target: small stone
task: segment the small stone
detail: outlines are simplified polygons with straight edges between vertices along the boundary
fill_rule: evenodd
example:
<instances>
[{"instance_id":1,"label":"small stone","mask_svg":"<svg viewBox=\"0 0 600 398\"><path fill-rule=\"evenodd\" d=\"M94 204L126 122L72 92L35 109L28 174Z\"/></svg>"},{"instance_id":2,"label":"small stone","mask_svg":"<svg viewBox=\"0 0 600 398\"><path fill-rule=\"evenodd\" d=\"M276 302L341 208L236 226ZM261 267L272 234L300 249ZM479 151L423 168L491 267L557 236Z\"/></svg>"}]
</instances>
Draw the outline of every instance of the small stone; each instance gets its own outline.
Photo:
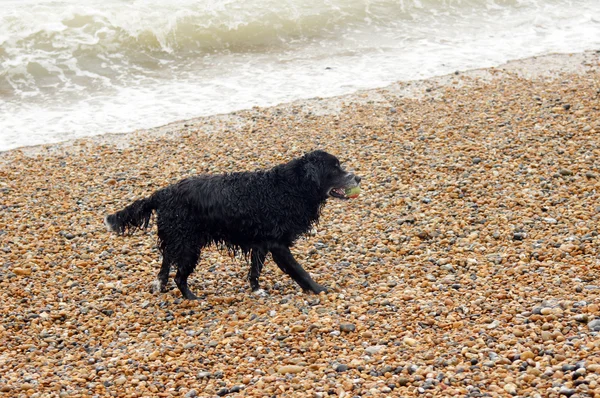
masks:
<instances>
[{"instance_id":1,"label":"small stone","mask_svg":"<svg viewBox=\"0 0 600 398\"><path fill-rule=\"evenodd\" d=\"M600 332L600 319L597 319L590 321L587 325L590 330L591 331L596 332Z\"/></svg>"},{"instance_id":2,"label":"small stone","mask_svg":"<svg viewBox=\"0 0 600 398\"><path fill-rule=\"evenodd\" d=\"M373 346L370 346L365 349L366 353L369 355L375 355L381 352L385 349L385 346L381 345L377 345Z\"/></svg>"},{"instance_id":3,"label":"small stone","mask_svg":"<svg viewBox=\"0 0 600 398\"><path fill-rule=\"evenodd\" d=\"M488 330L489 329L494 329L498 327L499 326L499 322L498 320L494 320L494 321L486 326Z\"/></svg>"},{"instance_id":4,"label":"small stone","mask_svg":"<svg viewBox=\"0 0 600 398\"><path fill-rule=\"evenodd\" d=\"M455 271L454 267L450 264L445 264L440 266L440 268L444 270L449 272L453 272Z\"/></svg>"},{"instance_id":5,"label":"small stone","mask_svg":"<svg viewBox=\"0 0 600 398\"><path fill-rule=\"evenodd\" d=\"M515 232L513 235L513 240L520 241L524 240L526 238L527 234L522 232Z\"/></svg>"},{"instance_id":6,"label":"small stone","mask_svg":"<svg viewBox=\"0 0 600 398\"><path fill-rule=\"evenodd\" d=\"M410 381L408 378L404 377L400 377L398 380L398 385L403 387L408 385Z\"/></svg>"},{"instance_id":7,"label":"small stone","mask_svg":"<svg viewBox=\"0 0 600 398\"><path fill-rule=\"evenodd\" d=\"M343 332L353 332L356 330L356 326L353 324L347 323L343 323L345 324L340 324L339 329Z\"/></svg>"},{"instance_id":8,"label":"small stone","mask_svg":"<svg viewBox=\"0 0 600 398\"><path fill-rule=\"evenodd\" d=\"M533 359L535 358L535 354L532 352L528 350L520 354L520 356L522 360Z\"/></svg>"},{"instance_id":9,"label":"small stone","mask_svg":"<svg viewBox=\"0 0 600 398\"><path fill-rule=\"evenodd\" d=\"M301 332L305 330L305 327L302 325L295 325L289 330L293 333L296 333Z\"/></svg>"},{"instance_id":10,"label":"small stone","mask_svg":"<svg viewBox=\"0 0 600 398\"><path fill-rule=\"evenodd\" d=\"M560 395L564 395L568 397L572 396L576 391L573 389L568 388L563 386L563 387L560 388L559 393Z\"/></svg>"},{"instance_id":11,"label":"small stone","mask_svg":"<svg viewBox=\"0 0 600 398\"><path fill-rule=\"evenodd\" d=\"M206 371L205 371L197 373L197 378L199 379L203 379L211 377L211 373Z\"/></svg>"},{"instance_id":12,"label":"small stone","mask_svg":"<svg viewBox=\"0 0 600 398\"><path fill-rule=\"evenodd\" d=\"M417 345L417 340L414 339L409 337L405 337L403 340L404 344L408 345L409 346L413 347Z\"/></svg>"},{"instance_id":13,"label":"small stone","mask_svg":"<svg viewBox=\"0 0 600 398\"><path fill-rule=\"evenodd\" d=\"M583 323L587 323L589 321L589 317L588 314L578 314L573 317L573 318L575 321Z\"/></svg>"},{"instance_id":14,"label":"small stone","mask_svg":"<svg viewBox=\"0 0 600 398\"><path fill-rule=\"evenodd\" d=\"M32 271L31 269L27 268L13 268L12 271L17 275L22 276L26 276L31 275Z\"/></svg>"},{"instance_id":15,"label":"small stone","mask_svg":"<svg viewBox=\"0 0 600 398\"><path fill-rule=\"evenodd\" d=\"M572 171L568 169L560 169L559 172L560 175L565 176L570 176L574 175L573 171Z\"/></svg>"},{"instance_id":16,"label":"small stone","mask_svg":"<svg viewBox=\"0 0 600 398\"><path fill-rule=\"evenodd\" d=\"M517 393L516 387L515 385L511 383L506 383L503 388L506 392L512 395L516 395Z\"/></svg>"},{"instance_id":17,"label":"small stone","mask_svg":"<svg viewBox=\"0 0 600 398\"><path fill-rule=\"evenodd\" d=\"M548 331L542 331L541 334L541 339L545 341L552 340L552 334Z\"/></svg>"},{"instance_id":18,"label":"small stone","mask_svg":"<svg viewBox=\"0 0 600 398\"><path fill-rule=\"evenodd\" d=\"M192 398L197 397L197 391L195 389L191 389L186 393L184 397L187 398Z\"/></svg>"},{"instance_id":19,"label":"small stone","mask_svg":"<svg viewBox=\"0 0 600 398\"><path fill-rule=\"evenodd\" d=\"M549 315L553 313L551 312L553 312L551 308L547 308L547 307L545 308L541 308L540 310L540 314L543 315Z\"/></svg>"},{"instance_id":20,"label":"small stone","mask_svg":"<svg viewBox=\"0 0 600 398\"><path fill-rule=\"evenodd\" d=\"M334 364L333 367L334 370L339 373L346 372L349 368L349 366L344 364Z\"/></svg>"},{"instance_id":21,"label":"small stone","mask_svg":"<svg viewBox=\"0 0 600 398\"><path fill-rule=\"evenodd\" d=\"M219 396L224 396L230 393L230 390L228 388L224 387L217 392L218 397Z\"/></svg>"},{"instance_id":22,"label":"small stone","mask_svg":"<svg viewBox=\"0 0 600 398\"><path fill-rule=\"evenodd\" d=\"M118 378L114 381L115 386L116 385L122 385L126 383L127 382L127 378L124 376L122 376Z\"/></svg>"},{"instance_id":23,"label":"small stone","mask_svg":"<svg viewBox=\"0 0 600 398\"><path fill-rule=\"evenodd\" d=\"M429 232L425 230L420 230L422 231L418 231L416 235L418 237L422 240L427 240L431 239L431 236Z\"/></svg>"},{"instance_id":24,"label":"small stone","mask_svg":"<svg viewBox=\"0 0 600 398\"><path fill-rule=\"evenodd\" d=\"M285 374L289 373L292 374L296 374L301 372L304 370L304 366L292 365L283 365L285 366L280 366L277 371L281 374Z\"/></svg>"}]
</instances>

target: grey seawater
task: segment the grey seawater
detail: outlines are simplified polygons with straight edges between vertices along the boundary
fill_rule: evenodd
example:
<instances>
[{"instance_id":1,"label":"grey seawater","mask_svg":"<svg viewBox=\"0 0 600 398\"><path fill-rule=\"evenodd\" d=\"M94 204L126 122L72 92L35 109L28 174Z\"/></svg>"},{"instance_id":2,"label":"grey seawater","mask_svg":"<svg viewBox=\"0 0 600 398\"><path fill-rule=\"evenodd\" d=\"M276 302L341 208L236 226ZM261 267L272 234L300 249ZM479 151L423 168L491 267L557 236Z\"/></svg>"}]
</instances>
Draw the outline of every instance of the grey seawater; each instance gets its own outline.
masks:
<instances>
[{"instance_id":1,"label":"grey seawater","mask_svg":"<svg viewBox=\"0 0 600 398\"><path fill-rule=\"evenodd\" d=\"M333 96L386 85L396 81L420 79L461 70L498 65L509 60L555 52L577 52L600 48L600 0L278 0L179 1L69 0L0 0L0 151L27 145L56 142L86 136L152 127L188 118L233 111L254 106L267 106L303 98Z\"/></svg>"}]
</instances>

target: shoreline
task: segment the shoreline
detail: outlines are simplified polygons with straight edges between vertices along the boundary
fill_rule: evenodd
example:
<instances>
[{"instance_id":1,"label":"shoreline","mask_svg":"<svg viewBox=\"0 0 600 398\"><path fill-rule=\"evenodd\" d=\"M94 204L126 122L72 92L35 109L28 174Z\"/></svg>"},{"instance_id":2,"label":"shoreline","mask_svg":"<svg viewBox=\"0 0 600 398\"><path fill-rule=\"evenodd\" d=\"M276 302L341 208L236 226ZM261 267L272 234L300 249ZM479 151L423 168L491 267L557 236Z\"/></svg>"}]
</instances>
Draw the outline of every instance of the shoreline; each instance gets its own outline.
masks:
<instances>
[{"instance_id":1,"label":"shoreline","mask_svg":"<svg viewBox=\"0 0 600 398\"><path fill-rule=\"evenodd\" d=\"M227 113L211 115L176 121L161 126L122 133L105 133L61 142L19 147L0 152L0 163L4 163L14 152L20 152L27 156L58 154L67 152L74 147L90 145L113 145L118 148L124 148L146 138L169 137L175 138L186 131L203 129L206 134L222 129L239 128L247 123L252 112L273 109L286 113L291 109L299 108L306 112L311 112L317 115L338 114L344 105L355 103L365 103L370 102L384 107L388 102L385 96L410 99L421 99L429 93L425 90L436 90L452 84L461 85L464 78L488 81L501 78L505 75L514 75L527 79L538 79L555 78L562 74L583 74L587 69L599 69L600 50L590 50L579 53L553 53L509 61L496 67L474 69L418 80L396 82L384 87L358 91L353 93L339 96L302 99L269 107L254 107Z\"/></svg>"}]
</instances>

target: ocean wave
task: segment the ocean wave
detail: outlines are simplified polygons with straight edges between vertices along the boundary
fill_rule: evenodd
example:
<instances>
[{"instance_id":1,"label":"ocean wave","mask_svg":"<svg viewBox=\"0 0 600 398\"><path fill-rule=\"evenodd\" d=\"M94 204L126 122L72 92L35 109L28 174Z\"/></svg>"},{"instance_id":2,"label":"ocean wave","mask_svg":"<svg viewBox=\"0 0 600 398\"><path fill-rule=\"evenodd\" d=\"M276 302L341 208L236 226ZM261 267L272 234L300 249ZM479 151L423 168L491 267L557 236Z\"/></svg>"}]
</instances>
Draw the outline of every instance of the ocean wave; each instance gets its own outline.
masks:
<instances>
[{"instance_id":1,"label":"ocean wave","mask_svg":"<svg viewBox=\"0 0 600 398\"><path fill-rule=\"evenodd\" d=\"M30 0L10 7L9 2L0 14L0 95L40 95L56 89L77 91L84 87L119 85L125 77L130 82L146 78L168 67L195 58L216 54L279 51L309 41L336 35L339 30L366 23L373 23L389 14L370 12L371 7L396 8L392 2L384 1L369 2L336 0L322 1L276 1L270 0L203 2L181 1L167 3L158 1L130 2L77 1L55 2Z\"/></svg>"},{"instance_id":2,"label":"ocean wave","mask_svg":"<svg viewBox=\"0 0 600 398\"><path fill-rule=\"evenodd\" d=\"M149 127L173 120L316 96L332 96L358 89L381 86L397 80L422 78L463 68L490 66L507 60L550 52L576 51L593 48L600 43L597 17L600 13L600 2L593 0L226 0L219 1L97 0L3 0L0 10L0 140L10 135L9 147L28 141L20 137L43 137L66 138L110 131L125 131L139 127Z\"/></svg>"}]
</instances>

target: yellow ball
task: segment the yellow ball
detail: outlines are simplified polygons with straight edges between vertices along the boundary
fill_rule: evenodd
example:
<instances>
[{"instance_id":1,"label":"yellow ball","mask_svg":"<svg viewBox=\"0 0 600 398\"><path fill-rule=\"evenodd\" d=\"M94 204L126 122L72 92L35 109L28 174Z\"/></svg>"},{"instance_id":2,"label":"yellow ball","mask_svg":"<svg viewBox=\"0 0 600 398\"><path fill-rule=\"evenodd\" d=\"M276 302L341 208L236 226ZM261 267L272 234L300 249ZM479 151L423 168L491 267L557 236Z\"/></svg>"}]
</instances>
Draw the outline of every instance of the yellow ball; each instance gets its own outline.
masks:
<instances>
[{"instance_id":1,"label":"yellow ball","mask_svg":"<svg viewBox=\"0 0 600 398\"><path fill-rule=\"evenodd\" d=\"M359 196L360 192L361 191L360 186L354 186L356 187L349 188L345 190L345 195L349 198L355 198Z\"/></svg>"}]
</instances>

